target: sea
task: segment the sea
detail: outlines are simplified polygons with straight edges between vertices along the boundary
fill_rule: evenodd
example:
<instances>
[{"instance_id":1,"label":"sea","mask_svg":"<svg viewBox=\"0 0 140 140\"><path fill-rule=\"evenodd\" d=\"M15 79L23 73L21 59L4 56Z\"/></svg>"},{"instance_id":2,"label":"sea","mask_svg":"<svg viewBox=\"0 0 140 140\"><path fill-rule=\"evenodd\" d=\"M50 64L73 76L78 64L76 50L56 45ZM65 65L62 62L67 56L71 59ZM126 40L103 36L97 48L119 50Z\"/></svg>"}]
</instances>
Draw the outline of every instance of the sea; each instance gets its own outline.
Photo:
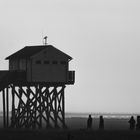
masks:
<instances>
[{"instance_id":1,"label":"sea","mask_svg":"<svg viewBox=\"0 0 140 140\"><path fill-rule=\"evenodd\" d=\"M102 115L104 119L104 129L107 130L129 130L129 124L128 122L131 116L134 116L135 121L136 119L139 114L130 114L126 113L128 114L118 113L80 113L66 112L65 117L65 122L67 126L67 128L72 129L86 129L87 127L87 121L89 114L92 116L92 129L94 130L98 130L99 126L99 117ZM0 112L0 128L4 127L3 126L3 114L4 113ZM11 114L8 115L11 116Z\"/></svg>"},{"instance_id":2,"label":"sea","mask_svg":"<svg viewBox=\"0 0 140 140\"><path fill-rule=\"evenodd\" d=\"M134 116L135 119L139 114L140 116L140 114L136 113L138 114L134 113L136 114L124 113L75 113L67 112L66 115L67 118L75 117L86 118L90 115L89 114L93 117L96 118L100 118L98 117L102 115L104 118L112 119L113 118L122 119L126 119L132 117L130 116Z\"/></svg>"}]
</instances>

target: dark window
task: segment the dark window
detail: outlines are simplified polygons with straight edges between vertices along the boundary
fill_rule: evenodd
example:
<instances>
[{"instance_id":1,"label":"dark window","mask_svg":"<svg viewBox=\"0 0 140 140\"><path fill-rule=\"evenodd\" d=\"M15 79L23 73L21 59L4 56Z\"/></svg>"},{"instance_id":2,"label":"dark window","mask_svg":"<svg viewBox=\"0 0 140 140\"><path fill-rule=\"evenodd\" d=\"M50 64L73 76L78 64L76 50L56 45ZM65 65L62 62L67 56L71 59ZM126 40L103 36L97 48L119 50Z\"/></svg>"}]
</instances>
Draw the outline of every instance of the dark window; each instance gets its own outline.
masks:
<instances>
[{"instance_id":1,"label":"dark window","mask_svg":"<svg viewBox=\"0 0 140 140\"><path fill-rule=\"evenodd\" d=\"M45 59L44 64L49 64L50 62L46 60Z\"/></svg>"},{"instance_id":2,"label":"dark window","mask_svg":"<svg viewBox=\"0 0 140 140\"><path fill-rule=\"evenodd\" d=\"M57 61L53 61L52 64L57 64L58 62Z\"/></svg>"},{"instance_id":3,"label":"dark window","mask_svg":"<svg viewBox=\"0 0 140 140\"><path fill-rule=\"evenodd\" d=\"M41 62L42 61L38 60L37 59L36 64L41 64Z\"/></svg>"},{"instance_id":4,"label":"dark window","mask_svg":"<svg viewBox=\"0 0 140 140\"><path fill-rule=\"evenodd\" d=\"M64 65L66 64L66 61L61 61L60 63Z\"/></svg>"}]
</instances>

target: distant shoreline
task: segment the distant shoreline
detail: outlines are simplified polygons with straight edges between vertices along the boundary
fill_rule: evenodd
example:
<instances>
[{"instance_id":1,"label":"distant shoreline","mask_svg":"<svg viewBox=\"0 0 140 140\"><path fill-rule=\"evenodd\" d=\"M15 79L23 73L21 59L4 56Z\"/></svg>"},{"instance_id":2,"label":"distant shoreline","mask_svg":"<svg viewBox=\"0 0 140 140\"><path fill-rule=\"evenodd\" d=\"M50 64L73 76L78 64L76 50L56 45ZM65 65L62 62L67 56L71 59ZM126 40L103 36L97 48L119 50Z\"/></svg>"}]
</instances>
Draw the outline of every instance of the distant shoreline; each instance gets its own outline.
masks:
<instances>
[{"instance_id":1,"label":"distant shoreline","mask_svg":"<svg viewBox=\"0 0 140 140\"><path fill-rule=\"evenodd\" d=\"M93 119L93 122L92 126L93 130L98 130L99 124L99 116L102 115L103 115L104 118L105 130L128 130L129 128L129 124L128 122L132 114L91 114ZM87 124L87 119L89 114L83 113L66 113L65 118L66 126L67 124L68 128L73 129L85 129ZM0 118L0 128L2 128L3 124L3 118L1 113ZM136 121L136 116L138 115L134 114L133 115Z\"/></svg>"}]
</instances>

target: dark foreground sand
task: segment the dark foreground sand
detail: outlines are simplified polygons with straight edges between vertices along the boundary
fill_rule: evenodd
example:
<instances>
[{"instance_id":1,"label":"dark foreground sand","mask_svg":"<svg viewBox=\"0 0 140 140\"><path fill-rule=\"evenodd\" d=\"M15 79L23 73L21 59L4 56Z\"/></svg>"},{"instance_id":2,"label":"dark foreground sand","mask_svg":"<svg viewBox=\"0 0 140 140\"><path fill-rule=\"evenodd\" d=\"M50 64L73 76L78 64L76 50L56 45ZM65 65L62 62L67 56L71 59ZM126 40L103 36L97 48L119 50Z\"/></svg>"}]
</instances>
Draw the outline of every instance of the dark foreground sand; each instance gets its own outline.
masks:
<instances>
[{"instance_id":1,"label":"dark foreground sand","mask_svg":"<svg viewBox=\"0 0 140 140\"><path fill-rule=\"evenodd\" d=\"M116 130L110 131L112 130L106 130L102 131L96 130L84 130L86 129L80 130L61 130L63 129L55 130L14 130L6 129L8 130L1 129L0 132L0 140L140 140L140 131L134 131L124 130L120 131Z\"/></svg>"},{"instance_id":2,"label":"dark foreground sand","mask_svg":"<svg viewBox=\"0 0 140 140\"><path fill-rule=\"evenodd\" d=\"M131 131L129 129L128 118L126 119L119 119L115 118L113 119L109 119L105 118L105 130L101 131L98 130L99 123L99 119L98 118L94 118L93 121L92 130L87 130L86 128L86 124L87 118L73 117L71 118L66 118L66 123L68 127L67 129L43 129L37 130L13 129L0 129L0 140L140 140L140 131L135 131L137 130Z\"/></svg>"}]
</instances>

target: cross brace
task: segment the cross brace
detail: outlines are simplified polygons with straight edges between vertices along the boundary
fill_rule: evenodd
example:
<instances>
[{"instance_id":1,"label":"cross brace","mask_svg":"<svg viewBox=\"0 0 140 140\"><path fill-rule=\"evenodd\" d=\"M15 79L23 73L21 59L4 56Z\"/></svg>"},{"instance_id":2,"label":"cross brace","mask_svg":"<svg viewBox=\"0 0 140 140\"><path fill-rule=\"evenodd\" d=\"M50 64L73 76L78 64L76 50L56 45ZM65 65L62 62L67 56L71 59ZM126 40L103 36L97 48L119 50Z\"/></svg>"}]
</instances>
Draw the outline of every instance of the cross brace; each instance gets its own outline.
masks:
<instances>
[{"instance_id":1,"label":"cross brace","mask_svg":"<svg viewBox=\"0 0 140 140\"><path fill-rule=\"evenodd\" d=\"M11 87L12 99L12 104L11 123L11 127L16 128L42 128L44 127L49 128L53 128L66 127L65 122L65 116L64 97L64 93L65 85L60 86L48 86L50 85L43 86L39 84L34 86L18 86L13 84L9 87Z\"/></svg>"}]
</instances>

